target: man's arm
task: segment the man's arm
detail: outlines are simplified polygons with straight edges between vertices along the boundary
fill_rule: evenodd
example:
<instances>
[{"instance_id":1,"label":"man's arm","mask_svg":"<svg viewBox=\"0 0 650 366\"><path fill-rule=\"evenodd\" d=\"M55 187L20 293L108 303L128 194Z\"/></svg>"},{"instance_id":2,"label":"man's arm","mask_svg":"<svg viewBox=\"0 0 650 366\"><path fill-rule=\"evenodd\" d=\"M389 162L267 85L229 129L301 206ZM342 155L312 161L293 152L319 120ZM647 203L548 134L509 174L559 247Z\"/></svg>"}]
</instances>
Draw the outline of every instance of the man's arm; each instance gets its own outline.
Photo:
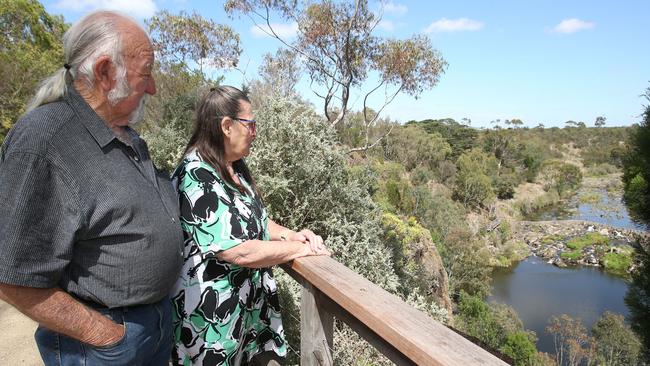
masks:
<instances>
[{"instance_id":1,"label":"man's arm","mask_svg":"<svg viewBox=\"0 0 650 366\"><path fill-rule=\"evenodd\" d=\"M48 329L68 336L93 346L106 346L118 342L124 335L125 330L123 325L115 323L110 319L84 305L59 288L36 288L17 286L6 284L0 284L0 299L12 305L21 312Z\"/></svg>"}]
</instances>

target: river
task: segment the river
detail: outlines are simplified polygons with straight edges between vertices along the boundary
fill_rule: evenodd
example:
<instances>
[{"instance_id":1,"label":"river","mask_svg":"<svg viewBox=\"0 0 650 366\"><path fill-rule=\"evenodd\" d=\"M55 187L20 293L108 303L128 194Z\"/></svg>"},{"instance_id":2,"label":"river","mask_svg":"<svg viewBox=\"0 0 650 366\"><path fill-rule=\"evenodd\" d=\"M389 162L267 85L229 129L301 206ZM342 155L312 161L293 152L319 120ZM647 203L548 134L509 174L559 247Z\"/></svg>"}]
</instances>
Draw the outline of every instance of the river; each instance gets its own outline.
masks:
<instances>
[{"instance_id":1,"label":"river","mask_svg":"<svg viewBox=\"0 0 650 366\"><path fill-rule=\"evenodd\" d=\"M575 318L580 318L588 330L602 314L606 310L625 315L629 313L624 301L628 284L622 279L608 274L594 267L559 268L546 263L542 258L530 257L510 268L499 269L494 272L492 294L488 300L508 304L516 311L527 329L535 331L538 338L537 346L539 351L555 354L552 336L544 331L551 316L565 314Z\"/></svg>"},{"instance_id":2,"label":"river","mask_svg":"<svg viewBox=\"0 0 650 366\"><path fill-rule=\"evenodd\" d=\"M622 200L620 193L609 192L604 189L591 189L587 192L599 197L599 202L584 202L580 200L580 195L575 195L559 204L538 211L526 217L525 219L531 221L564 220L582 220L605 224L626 229L649 231L648 225L631 217L630 213Z\"/></svg>"},{"instance_id":3,"label":"river","mask_svg":"<svg viewBox=\"0 0 650 366\"><path fill-rule=\"evenodd\" d=\"M605 310L628 316L629 310L623 301L629 285L623 279L605 273L598 268L590 267L559 268L546 263L542 258L530 257L509 268L501 268L494 271L492 293L488 300L510 305L518 313L526 328L536 332L538 339L537 346L540 351L555 354L553 339L545 330L551 316L565 314L575 318L580 318L585 326L589 330ZM641 230L649 230L646 225L632 219L619 195L609 193L602 188L594 191L600 195L600 202L584 203L575 196L562 206L552 207L527 218L529 220L586 220L623 228Z\"/></svg>"}]
</instances>

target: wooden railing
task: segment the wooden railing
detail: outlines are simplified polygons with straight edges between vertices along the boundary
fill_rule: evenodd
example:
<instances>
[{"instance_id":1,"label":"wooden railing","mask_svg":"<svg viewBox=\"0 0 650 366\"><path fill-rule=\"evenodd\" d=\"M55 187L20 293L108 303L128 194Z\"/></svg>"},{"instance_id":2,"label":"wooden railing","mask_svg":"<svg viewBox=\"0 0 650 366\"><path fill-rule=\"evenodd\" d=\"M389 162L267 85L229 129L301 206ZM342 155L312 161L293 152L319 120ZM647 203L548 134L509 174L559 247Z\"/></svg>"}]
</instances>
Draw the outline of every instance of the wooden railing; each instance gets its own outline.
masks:
<instances>
[{"instance_id":1,"label":"wooden railing","mask_svg":"<svg viewBox=\"0 0 650 366\"><path fill-rule=\"evenodd\" d=\"M333 364L332 354L333 324L334 317L344 322L384 355L397 365L446 365L455 366L478 365L508 365L503 361L416 309L329 257L321 256L298 258L282 268L302 285L300 312L301 331L300 364L304 366L329 366Z\"/></svg>"}]
</instances>

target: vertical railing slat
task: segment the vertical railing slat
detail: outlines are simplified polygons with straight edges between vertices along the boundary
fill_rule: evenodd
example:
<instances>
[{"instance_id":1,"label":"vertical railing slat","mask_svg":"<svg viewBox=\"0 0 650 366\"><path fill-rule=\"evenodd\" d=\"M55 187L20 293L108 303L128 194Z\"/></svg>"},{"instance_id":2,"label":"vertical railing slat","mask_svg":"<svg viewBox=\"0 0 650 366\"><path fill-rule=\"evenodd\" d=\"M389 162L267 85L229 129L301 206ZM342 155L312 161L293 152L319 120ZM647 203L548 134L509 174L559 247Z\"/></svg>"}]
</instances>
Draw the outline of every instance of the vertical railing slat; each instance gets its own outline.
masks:
<instances>
[{"instance_id":1,"label":"vertical railing slat","mask_svg":"<svg viewBox=\"0 0 650 366\"><path fill-rule=\"evenodd\" d=\"M333 360L331 352L333 344L333 316L325 310L325 307L320 304L314 287L307 283L303 283L301 294L300 316L301 320L301 365L306 366L333 366Z\"/></svg>"}]
</instances>

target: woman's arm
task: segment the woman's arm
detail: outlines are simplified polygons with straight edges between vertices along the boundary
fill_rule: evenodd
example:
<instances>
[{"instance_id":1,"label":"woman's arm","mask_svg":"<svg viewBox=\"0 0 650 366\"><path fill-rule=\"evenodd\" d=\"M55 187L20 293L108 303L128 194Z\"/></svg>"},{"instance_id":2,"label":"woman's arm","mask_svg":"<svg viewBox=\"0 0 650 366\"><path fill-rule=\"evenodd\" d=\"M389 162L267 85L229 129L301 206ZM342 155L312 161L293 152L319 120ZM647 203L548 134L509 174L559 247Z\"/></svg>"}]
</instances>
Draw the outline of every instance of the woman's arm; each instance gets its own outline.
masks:
<instances>
[{"instance_id":1,"label":"woman's arm","mask_svg":"<svg viewBox=\"0 0 650 366\"><path fill-rule=\"evenodd\" d=\"M312 250L311 246L299 241L272 241L250 240L217 254L217 257L221 260L241 266L252 268L259 268L268 267L287 262L300 257L318 255L330 255L330 252L322 245L320 249Z\"/></svg>"},{"instance_id":2,"label":"woman's arm","mask_svg":"<svg viewBox=\"0 0 650 366\"><path fill-rule=\"evenodd\" d=\"M268 226L270 236L270 240L289 240L289 236L291 236L297 232L292 230L278 224L273 221L274 220L269 219Z\"/></svg>"}]
</instances>

